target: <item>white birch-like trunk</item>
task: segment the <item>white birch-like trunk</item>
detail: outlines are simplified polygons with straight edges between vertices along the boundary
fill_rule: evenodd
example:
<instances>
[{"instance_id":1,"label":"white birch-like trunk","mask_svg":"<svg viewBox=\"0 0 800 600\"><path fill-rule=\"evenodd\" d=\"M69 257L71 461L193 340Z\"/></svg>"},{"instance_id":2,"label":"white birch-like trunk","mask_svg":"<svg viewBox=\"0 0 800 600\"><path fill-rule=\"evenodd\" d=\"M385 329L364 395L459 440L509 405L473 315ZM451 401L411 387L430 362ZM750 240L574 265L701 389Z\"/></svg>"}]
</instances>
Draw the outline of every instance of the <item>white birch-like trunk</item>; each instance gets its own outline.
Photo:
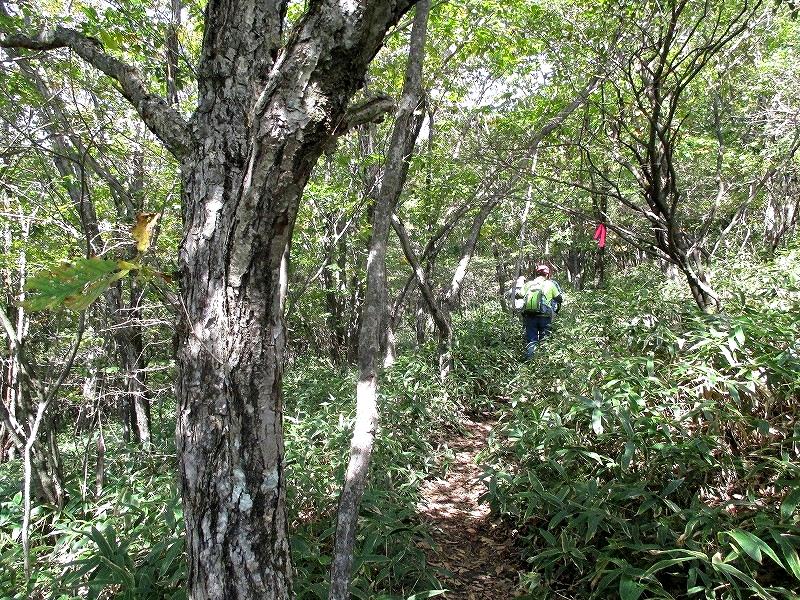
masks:
<instances>
[{"instance_id":1,"label":"white birch-like trunk","mask_svg":"<svg viewBox=\"0 0 800 600\"><path fill-rule=\"evenodd\" d=\"M386 252L391 218L404 185L411 157L422 123L421 105L422 101L421 79L430 0L421 0L416 5L403 93L397 112L380 190L374 207L370 245L367 263L367 286L359 338L359 378L356 397L356 417L350 448L350 457L337 512L337 524L331 573L329 600L348 600L354 553L359 508L367 478L378 421L377 398L379 371L381 360L381 339L387 318L386 277Z\"/></svg>"}]
</instances>

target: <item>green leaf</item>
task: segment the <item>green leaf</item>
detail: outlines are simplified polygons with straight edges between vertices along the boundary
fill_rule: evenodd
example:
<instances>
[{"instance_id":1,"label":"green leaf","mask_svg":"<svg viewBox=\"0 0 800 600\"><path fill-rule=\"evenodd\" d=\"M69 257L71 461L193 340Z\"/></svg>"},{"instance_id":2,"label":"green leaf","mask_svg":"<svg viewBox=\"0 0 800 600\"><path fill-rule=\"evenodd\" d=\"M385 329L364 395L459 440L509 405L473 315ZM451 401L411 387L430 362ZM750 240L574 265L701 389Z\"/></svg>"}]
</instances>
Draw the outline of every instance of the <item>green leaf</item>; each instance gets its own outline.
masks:
<instances>
[{"instance_id":1,"label":"green leaf","mask_svg":"<svg viewBox=\"0 0 800 600\"><path fill-rule=\"evenodd\" d=\"M766 600L774 600L774 596L766 592L763 587L752 578L733 566L724 562L716 556L712 559L712 564L715 569L719 571L733 576L745 583L748 587L762 598Z\"/></svg>"},{"instance_id":2,"label":"green leaf","mask_svg":"<svg viewBox=\"0 0 800 600\"><path fill-rule=\"evenodd\" d=\"M738 362L733 356L732 352L728 348L724 346L720 346L720 351L725 357L731 367L737 366Z\"/></svg>"},{"instance_id":3,"label":"green leaf","mask_svg":"<svg viewBox=\"0 0 800 600\"><path fill-rule=\"evenodd\" d=\"M779 558L771 547L753 533L742 530L734 530L725 532L734 539L739 547L749 556L755 560L760 564L762 561L762 552L767 555L775 562L779 565L783 566Z\"/></svg>"},{"instance_id":4,"label":"green leaf","mask_svg":"<svg viewBox=\"0 0 800 600\"><path fill-rule=\"evenodd\" d=\"M595 408L592 413L592 427L596 435L601 435L604 431L602 420L602 413L599 408Z\"/></svg>"},{"instance_id":5,"label":"green leaf","mask_svg":"<svg viewBox=\"0 0 800 600\"><path fill-rule=\"evenodd\" d=\"M86 16L89 21L93 21L95 22L100 20L99 16L96 9L90 6L81 6L80 11Z\"/></svg>"},{"instance_id":6,"label":"green leaf","mask_svg":"<svg viewBox=\"0 0 800 600\"><path fill-rule=\"evenodd\" d=\"M96 527L92 526L90 532L86 533L89 538L93 540L98 547L101 556L109 557L113 557L114 552L101 532Z\"/></svg>"},{"instance_id":7,"label":"green leaf","mask_svg":"<svg viewBox=\"0 0 800 600\"><path fill-rule=\"evenodd\" d=\"M781 516L785 519L790 519L792 516L798 504L800 504L800 487L795 487L783 500L780 507Z\"/></svg>"},{"instance_id":8,"label":"green leaf","mask_svg":"<svg viewBox=\"0 0 800 600\"><path fill-rule=\"evenodd\" d=\"M741 403L741 399L738 390L734 384L728 382L727 387L728 391L731 397L737 405Z\"/></svg>"},{"instance_id":9,"label":"green leaf","mask_svg":"<svg viewBox=\"0 0 800 600\"><path fill-rule=\"evenodd\" d=\"M356 557L356 560L363 564L368 563L386 563L391 561L390 557L384 555L374 554L366 554L364 555L360 555Z\"/></svg>"},{"instance_id":10,"label":"green leaf","mask_svg":"<svg viewBox=\"0 0 800 600\"><path fill-rule=\"evenodd\" d=\"M687 556L678 558L661 560L649 567L642 576L643 579L651 576L657 572L674 565L683 563L689 561L697 560L697 557L691 556Z\"/></svg>"},{"instance_id":11,"label":"green leaf","mask_svg":"<svg viewBox=\"0 0 800 600\"><path fill-rule=\"evenodd\" d=\"M703 586L695 586L688 589L687 590L687 595L693 595L702 592L707 589Z\"/></svg>"},{"instance_id":12,"label":"green leaf","mask_svg":"<svg viewBox=\"0 0 800 600\"><path fill-rule=\"evenodd\" d=\"M628 575L623 575L620 580L619 588L619 592L621 600L638 600L645 588L640 584L636 582Z\"/></svg>"},{"instance_id":13,"label":"green leaf","mask_svg":"<svg viewBox=\"0 0 800 600\"><path fill-rule=\"evenodd\" d=\"M48 271L42 271L28 281L25 288L31 295L21 304L31 311L36 311L56 308L62 306L72 310L83 310L93 302L113 283L126 275L138 265L123 261L119 262L94 257L86 259L81 259L72 264L67 263Z\"/></svg>"},{"instance_id":14,"label":"green leaf","mask_svg":"<svg viewBox=\"0 0 800 600\"><path fill-rule=\"evenodd\" d=\"M635 449L635 444L631 441L626 442L623 454L620 460L620 465L622 470L625 471L629 470L632 459L634 455Z\"/></svg>"},{"instance_id":15,"label":"green leaf","mask_svg":"<svg viewBox=\"0 0 800 600\"><path fill-rule=\"evenodd\" d=\"M597 530L599 525L602 521L605 515L601 512L592 512L588 518L587 527L587 531L585 539L586 543L593 538Z\"/></svg>"},{"instance_id":16,"label":"green leaf","mask_svg":"<svg viewBox=\"0 0 800 600\"><path fill-rule=\"evenodd\" d=\"M684 482L685 478L678 478L680 479L671 480L665 487L661 492L660 496L665 497L669 495L679 488Z\"/></svg>"},{"instance_id":17,"label":"green leaf","mask_svg":"<svg viewBox=\"0 0 800 600\"><path fill-rule=\"evenodd\" d=\"M778 545L784 558L785 564L784 568L786 569L794 575L796 579L800 580L800 558L795 548L784 534L775 531L771 531L771 535Z\"/></svg>"}]
</instances>

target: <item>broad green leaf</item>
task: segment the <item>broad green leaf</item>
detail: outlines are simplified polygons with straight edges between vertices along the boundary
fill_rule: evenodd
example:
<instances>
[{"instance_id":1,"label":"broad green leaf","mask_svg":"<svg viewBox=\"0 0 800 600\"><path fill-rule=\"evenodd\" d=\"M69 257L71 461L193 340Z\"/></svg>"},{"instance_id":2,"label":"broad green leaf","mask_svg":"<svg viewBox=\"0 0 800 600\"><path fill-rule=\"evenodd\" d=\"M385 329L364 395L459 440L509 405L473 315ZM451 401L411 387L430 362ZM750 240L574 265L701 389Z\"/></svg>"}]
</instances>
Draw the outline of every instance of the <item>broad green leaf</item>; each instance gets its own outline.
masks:
<instances>
[{"instance_id":1,"label":"broad green leaf","mask_svg":"<svg viewBox=\"0 0 800 600\"><path fill-rule=\"evenodd\" d=\"M366 555L360 555L356 557L356 560L363 564L366 563L383 563L390 562L391 558L384 555L372 554Z\"/></svg>"},{"instance_id":2,"label":"broad green leaf","mask_svg":"<svg viewBox=\"0 0 800 600\"><path fill-rule=\"evenodd\" d=\"M687 590L687 595L693 595L702 592L707 589L703 586L694 586L688 589Z\"/></svg>"},{"instance_id":3,"label":"broad green leaf","mask_svg":"<svg viewBox=\"0 0 800 600\"><path fill-rule=\"evenodd\" d=\"M739 547L749 556L759 563L762 563L762 552L770 557L773 561L782 566L782 563L772 548L757 536L750 532L742 530L733 530L726 533L734 539Z\"/></svg>"},{"instance_id":4,"label":"broad green leaf","mask_svg":"<svg viewBox=\"0 0 800 600\"><path fill-rule=\"evenodd\" d=\"M101 556L109 557L113 557L114 553L113 549L109 545L106 539L100 531L93 525L90 530L91 531L85 534L97 544Z\"/></svg>"},{"instance_id":5,"label":"broad green leaf","mask_svg":"<svg viewBox=\"0 0 800 600\"><path fill-rule=\"evenodd\" d=\"M800 504L800 487L795 487L783 500L780 507L781 516L785 519L790 519L792 516L798 504Z\"/></svg>"},{"instance_id":6,"label":"broad green leaf","mask_svg":"<svg viewBox=\"0 0 800 600\"><path fill-rule=\"evenodd\" d=\"M774 596L766 592L767 591L751 577L735 567L720 560L715 556L711 563L715 569L721 572L726 573L735 577L746 584L748 587L760 597L766 600L775 600Z\"/></svg>"},{"instance_id":7,"label":"broad green leaf","mask_svg":"<svg viewBox=\"0 0 800 600\"><path fill-rule=\"evenodd\" d=\"M633 458L635 450L635 444L631 441L626 442L623 454L620 460L620 465L622 470L625 471L629 470L631 462Z\"/></svg>"},{"instance_id":8,"label":"broad green leaf","mask_svg":"<svg viewBox=\"0 0 800 600\"><path fill-rule=\"evenodd\" d=\"M64 264L48 271L42 271L28 281L25 288L31 293L22 306L34 311L63 307L73 310L82 310L86 308L108 289L111 284L125 276L130 272L139 268L138 264L122 261L114 261L94 257L78 260L71 264Z\"/></svg>"},{"instance_id":9,"label":"broad green leaf","mask_svg":"<svg viewBox=\"0 0 800 600\"><path fill-rule=\"evenodd\" d=\"M720 351L725 357L727 361L731 367L737 366L740 363L736 360L731 352L728 348L724 346L720 346Z\"/></svg>"},{"instance_id":10,"label":"broad green leaf","mask_svg":"<svg viewBox=\"0 0 800 600\"><path fill-rule=\"evenodd\" d=\"M636 582L628 575L624 575L620 578L619 591L621 600L638 600L645 588L640 584Z\"/></svg>"},{"instance_id":11,"label":"broad green leaf","mask_svg":"<svg viewBox=\"0 0 800 600\"><path fill-rule=\"evenodd\" d=\"M739 392L736 386L732 383L728 383L727 386L728 391L731 397L737 405L741 404L741 400Z\"/></svg>"},{"instance_id":12,"label":"broad green leaf","mask_svg":"<svg viewBox=\"0 0 800 600\"><path fill-rule=\"evenodd\" d=\"M603 520L604 516L602 512L593 512L588 518L587 527L587 531L585 539L585 542L587 542L593 538L596 532L599 525Z\"/></svg>"},{"instance_id":13,"label":"broad green leaf","mask_svg":"<svg viewBox=\"0 0 800 600\"><path fill-rule=\"evenodd\" d=\"M775 531L771 531L771 535L778 545L785 561L785 568L794 575L797 580L800 580L800 558L795 548L785 536Z\"/></svg>"}]
</instances>

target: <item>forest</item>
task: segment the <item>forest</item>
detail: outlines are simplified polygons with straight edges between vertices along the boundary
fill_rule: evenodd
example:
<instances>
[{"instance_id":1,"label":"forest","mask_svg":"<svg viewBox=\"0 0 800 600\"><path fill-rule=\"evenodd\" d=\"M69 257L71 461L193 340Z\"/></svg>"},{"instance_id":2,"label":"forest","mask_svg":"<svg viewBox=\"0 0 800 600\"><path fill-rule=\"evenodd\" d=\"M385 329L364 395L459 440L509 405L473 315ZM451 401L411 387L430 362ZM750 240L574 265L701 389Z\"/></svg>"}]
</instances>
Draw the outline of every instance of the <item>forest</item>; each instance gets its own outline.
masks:
<instances>
[{"instance_id":1,"label":"forest","mask_svg":"<svg viewBox=\"0 0 800 600\"><path fill-rule=\"evenodd\" d=\"M786 0L0 0L0 599L380 600L800 599L800 4ZM544 292L537 274L559 284L560 304ZM548 330L531 339L532 318Z\"/></svg>"}]
</instances>

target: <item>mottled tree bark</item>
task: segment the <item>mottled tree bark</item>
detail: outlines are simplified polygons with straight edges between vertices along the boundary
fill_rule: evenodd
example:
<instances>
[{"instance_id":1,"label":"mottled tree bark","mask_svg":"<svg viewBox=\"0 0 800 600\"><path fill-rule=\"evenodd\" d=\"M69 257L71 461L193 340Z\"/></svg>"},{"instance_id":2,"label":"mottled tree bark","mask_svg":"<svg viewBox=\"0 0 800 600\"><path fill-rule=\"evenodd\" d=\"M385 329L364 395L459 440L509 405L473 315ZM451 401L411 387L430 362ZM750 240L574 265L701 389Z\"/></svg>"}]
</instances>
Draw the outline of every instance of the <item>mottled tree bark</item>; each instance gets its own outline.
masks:
<instances>
[{"instance_id":1,"label":"mottled tree bark","mask_svg":"<svg viewBox=\"0 0 800 600\"><path fill-rule=\"evenodd\" d=\"M407 9L411 2L371 2L352 5L352 12L335 2L314 3L273 65L272 57L279 44L284 5L279 10L259 4L211 2L207 9L206 35L201 59L200 102L194 134L198 137L198 149L183 159L186 234L181 249L181 280L187 316L179 350L179 448L188 542L190 590L194 598L245 597L283 598L291 596L291 574L285 504L281 384L285 337L281 297L281 260L290 237L303 188L332 131L342 117L388 27ZM254 14L256 21L241 22Z\"/></svg>"}]
</instances>

